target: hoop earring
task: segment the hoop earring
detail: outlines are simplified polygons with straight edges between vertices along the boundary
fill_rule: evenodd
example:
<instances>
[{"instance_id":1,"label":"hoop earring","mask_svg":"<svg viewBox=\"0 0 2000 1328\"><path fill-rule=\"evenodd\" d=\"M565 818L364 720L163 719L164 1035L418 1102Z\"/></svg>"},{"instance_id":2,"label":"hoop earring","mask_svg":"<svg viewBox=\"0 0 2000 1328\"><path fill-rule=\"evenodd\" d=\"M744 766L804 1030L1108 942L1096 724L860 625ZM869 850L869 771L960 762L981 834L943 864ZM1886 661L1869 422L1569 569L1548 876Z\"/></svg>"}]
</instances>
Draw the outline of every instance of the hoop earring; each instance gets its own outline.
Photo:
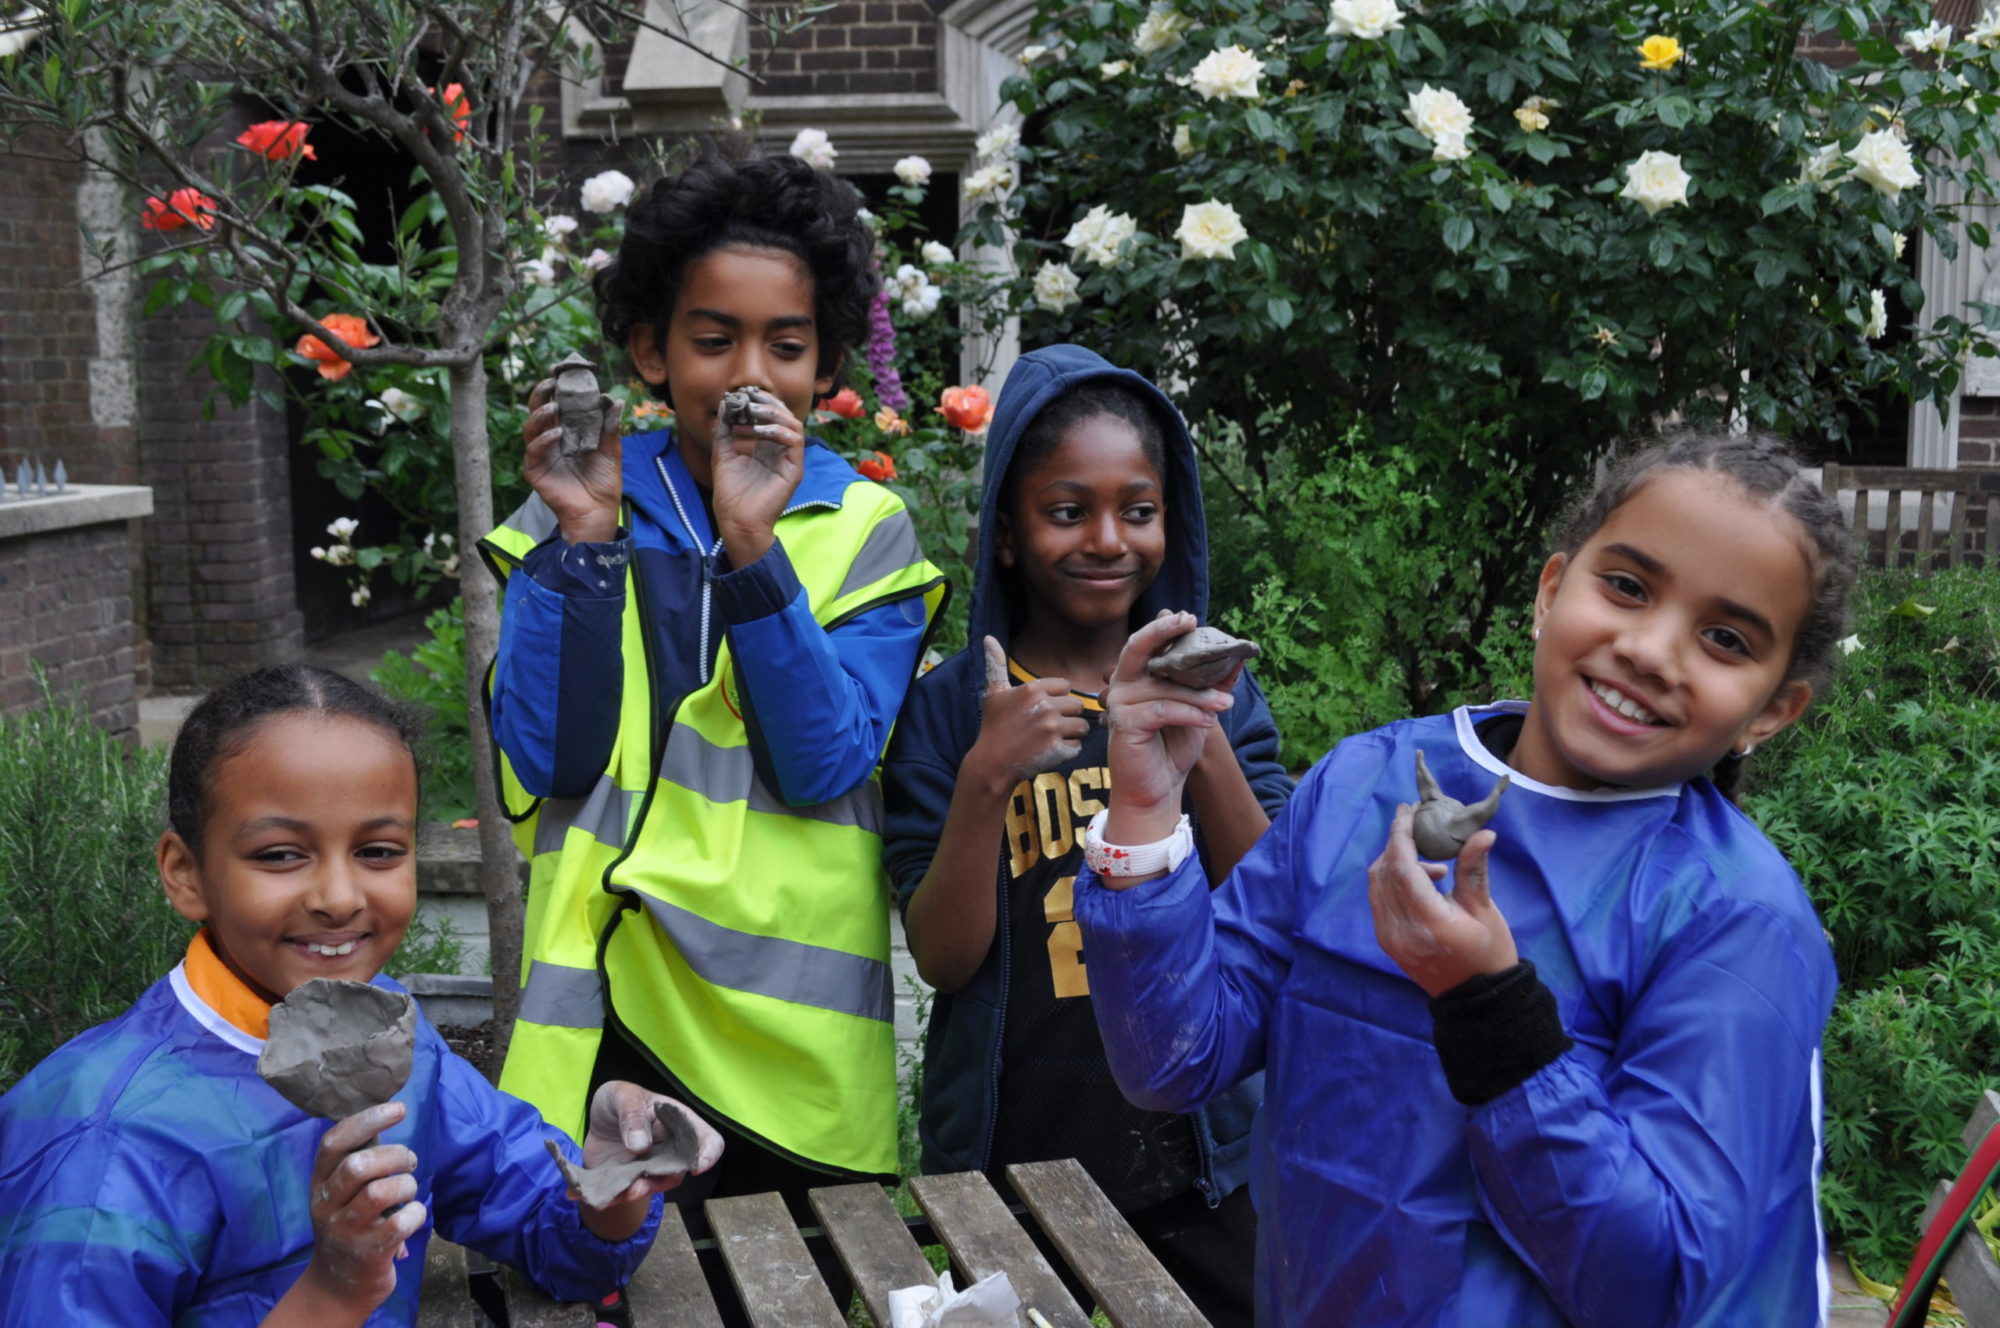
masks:
<instances>
[{"instance_id":1,"label":"hoop earring","mask_svg":"<svg viewBox=\"0 0 2000 1328\"><path fill-rule=\"evenodd\" d=\"M1538 641L1541 634L1541 628L1537 626L1531 630L1531 641Z\"/></svg>"}]
</instances>

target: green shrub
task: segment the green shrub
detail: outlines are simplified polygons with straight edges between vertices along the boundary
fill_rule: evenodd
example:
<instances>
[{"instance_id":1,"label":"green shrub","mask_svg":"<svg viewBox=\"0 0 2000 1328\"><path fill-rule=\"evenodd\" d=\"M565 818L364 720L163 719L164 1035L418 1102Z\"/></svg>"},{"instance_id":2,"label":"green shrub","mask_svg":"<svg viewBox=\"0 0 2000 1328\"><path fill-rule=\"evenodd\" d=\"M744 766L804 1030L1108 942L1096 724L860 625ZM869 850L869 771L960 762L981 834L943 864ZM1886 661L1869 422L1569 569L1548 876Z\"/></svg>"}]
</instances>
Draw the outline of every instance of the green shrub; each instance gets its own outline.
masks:
<instances>
[{"instance_id":1,"label":"green shrub","mask_svg":"<svg viewBox=\"0 0 2000 1328\"><path fill-rule=\"evenodd\" d=\"M449 821L474 816L475 800L466 696L465 635L461 600L457 599L431 613L424 620L432 636L407 654L389 650L369 676L390 696L421 708L430 718L424 746L424 780L419 799L426 819Z\"/></svg>"},{"instance_id":2,"label":"green shrub","mask_svg":"<svg viewBox=\"0 0 2000 1328\"><path fill-rule=\"evenodd\" d=\"M165 753L131 750L93 725L81 704L57 701L45 688L41 707L0 721L0 975L0 1089L4 1089L67 1039L117 1014L180 959L192 929L167 905L152 855L164 819Z\"/></svg>"},{"instance_id":3,"label":"green shrub","mask_svg":"<svg viewBox=\"0 0 2000 1328\"><path fill-rule=\"evenodd\" d=\"M1843 986L1825 1040L1827 1124L1823 1201L1832 1232L1874 1277L1891 1279L1906 1263L1930 1189L1965 1161L1958 1130L2000 1056L2000 571L1959 571L1923 579L1896 572L1867 575L1856 593L1855 638L1831 695L1749 764L1745 806L1799 871L1828 931Z\"/></svg>"}]
</instances>

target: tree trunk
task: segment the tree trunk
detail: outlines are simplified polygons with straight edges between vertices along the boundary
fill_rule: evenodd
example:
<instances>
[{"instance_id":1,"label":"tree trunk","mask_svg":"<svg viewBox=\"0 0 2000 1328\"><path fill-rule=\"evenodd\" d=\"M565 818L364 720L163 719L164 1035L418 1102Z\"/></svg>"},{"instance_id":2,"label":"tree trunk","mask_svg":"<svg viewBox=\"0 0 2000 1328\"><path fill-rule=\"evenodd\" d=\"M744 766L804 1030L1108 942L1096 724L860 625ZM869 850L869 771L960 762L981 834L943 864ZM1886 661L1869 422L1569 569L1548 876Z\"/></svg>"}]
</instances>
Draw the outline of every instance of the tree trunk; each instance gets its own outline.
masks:
<instances>
[{"instance_id":1,"label":"tree trunk","mask_svg":"<svg viewBox=\"0 0 2000 1328\"><path fill-rule=\"evenodd\" d=\"M494 527L487 431L487 378L482 358L474 357L470 363L451 368L451 437L459 516L460 589L463 601L469 731L481 850L481 883L489 924L495 1020L489 1074L497 1082L519 1006L523 941L523 910L516 852L500 802L492 744L484 703L484 677L497 649L499 616L495 580L477 552L477 542Z\"/></svg>"}]
</instances>

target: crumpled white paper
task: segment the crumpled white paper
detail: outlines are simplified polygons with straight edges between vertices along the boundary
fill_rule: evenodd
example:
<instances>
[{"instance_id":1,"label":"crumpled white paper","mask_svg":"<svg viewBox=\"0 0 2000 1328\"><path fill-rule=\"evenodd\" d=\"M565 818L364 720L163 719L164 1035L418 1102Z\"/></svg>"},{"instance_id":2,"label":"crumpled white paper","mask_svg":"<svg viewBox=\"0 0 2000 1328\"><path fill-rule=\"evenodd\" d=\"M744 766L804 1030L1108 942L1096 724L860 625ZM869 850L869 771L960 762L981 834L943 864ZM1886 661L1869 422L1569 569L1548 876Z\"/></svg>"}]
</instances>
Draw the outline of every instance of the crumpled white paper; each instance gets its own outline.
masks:
<instances>
[{"instance_id":1,"label":"crumpled white paper","mask_svg":"<svg viewBox=\"0 0 2000 1328\"><path fill-rule=\"evenodd\" d=\"M963 1291L956 1291L948 1270L939 1274L937 1286L918 1286L890 1291L890 1328L1017 1328L1021 1303L1005 1271L995 1273Z\"/></svg>"}]
</instances>

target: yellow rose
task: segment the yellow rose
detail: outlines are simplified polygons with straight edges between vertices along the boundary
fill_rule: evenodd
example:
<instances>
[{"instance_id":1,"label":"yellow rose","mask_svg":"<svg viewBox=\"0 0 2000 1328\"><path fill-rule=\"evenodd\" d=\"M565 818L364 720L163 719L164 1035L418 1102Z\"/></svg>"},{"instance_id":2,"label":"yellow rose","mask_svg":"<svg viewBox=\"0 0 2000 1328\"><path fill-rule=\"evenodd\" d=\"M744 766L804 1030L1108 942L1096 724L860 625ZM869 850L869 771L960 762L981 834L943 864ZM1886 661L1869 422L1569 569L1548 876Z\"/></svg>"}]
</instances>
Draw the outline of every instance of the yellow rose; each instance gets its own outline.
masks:
<instances>
[{"instance_id":1,"label":"yellow rose","mask_svg":"<svg viewBox=\"0 0 2000 1328\"><path fill-rule=\"evenodd\" d=\"M1638 49L1642 57L1641 68L1656 71L1670 70L1681 58L1683 53L1680 43L1673 37L1656 34L1645 39Z\"/></svg>"}]
</instances>

